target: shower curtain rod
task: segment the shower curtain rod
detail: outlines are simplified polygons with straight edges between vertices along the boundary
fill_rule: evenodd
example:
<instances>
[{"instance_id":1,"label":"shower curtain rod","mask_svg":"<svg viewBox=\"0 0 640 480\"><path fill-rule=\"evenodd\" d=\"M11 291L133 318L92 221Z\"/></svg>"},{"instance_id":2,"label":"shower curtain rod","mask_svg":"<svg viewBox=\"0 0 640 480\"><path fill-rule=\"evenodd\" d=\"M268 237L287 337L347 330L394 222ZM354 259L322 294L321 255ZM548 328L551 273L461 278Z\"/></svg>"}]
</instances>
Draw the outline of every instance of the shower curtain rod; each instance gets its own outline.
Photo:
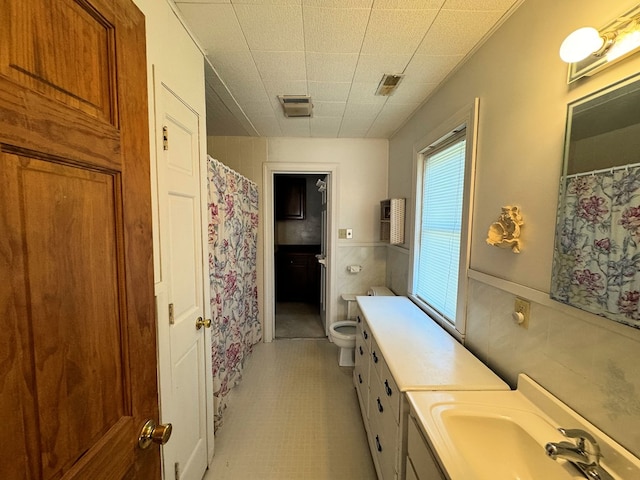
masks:
<instances>
[{"instance_id":1,"label":"shower curtain rod","mask_svg":"<svg viewBox=\"0 0 640 480\"><path fill-rule=\"evenodd\" d=\"M596 175L596 174L608 172L612 173L615 171L623 169L628 170L629 168L633 168L640 167L640 163L633 163L635 164L630 164L595 170L587 172L581 172L565 176L564 179L576 178L582 176Z\"/></svg>"}]
</instances>

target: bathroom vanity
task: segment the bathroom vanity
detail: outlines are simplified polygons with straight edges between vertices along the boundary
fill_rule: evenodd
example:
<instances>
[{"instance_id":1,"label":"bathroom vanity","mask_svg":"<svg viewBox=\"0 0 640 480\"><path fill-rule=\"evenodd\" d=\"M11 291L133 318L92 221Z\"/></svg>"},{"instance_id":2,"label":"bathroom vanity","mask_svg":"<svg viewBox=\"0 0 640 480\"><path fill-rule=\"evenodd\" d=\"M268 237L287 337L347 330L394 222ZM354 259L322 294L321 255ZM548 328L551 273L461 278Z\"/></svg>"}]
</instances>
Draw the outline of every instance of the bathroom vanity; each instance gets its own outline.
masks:
<instances>
[{"instance_id":1,"label":"bathroom vanity","mask_svg":"<svg viewBox=\"0 0 640 480\"><path fill-rule=\"evenodd\" d=\"M406 297L372 297L358 296L357 300L359 309L353 377L371 452L379 480L389 480L411 478L412 472L407 476L405 469L409 431L409 404L405 393L412 391L481 391L509 391L509 386L431 319ZM414 424L412 436L419 432Z\"/></svg>"}]
</instances>

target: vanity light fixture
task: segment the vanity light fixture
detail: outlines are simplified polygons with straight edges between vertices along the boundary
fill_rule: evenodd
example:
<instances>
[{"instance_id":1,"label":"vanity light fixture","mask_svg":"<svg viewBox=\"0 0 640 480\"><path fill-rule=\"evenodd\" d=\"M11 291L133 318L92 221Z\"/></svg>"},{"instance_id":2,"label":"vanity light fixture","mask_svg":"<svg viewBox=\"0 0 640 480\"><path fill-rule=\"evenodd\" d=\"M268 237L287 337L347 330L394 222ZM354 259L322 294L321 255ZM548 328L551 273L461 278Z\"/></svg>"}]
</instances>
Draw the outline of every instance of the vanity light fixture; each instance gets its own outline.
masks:
<instances>
[{"instance_id":1,"label":"vanity light fixture","mask_svg":"<svg viewBox=\"0 0 640 480\"><path fill-rule=\"evenodd\" d=\"M603 31L599 31L592 27L583 27L571 33L563 42L560 48L560 56L566 63L575 63L586 59L592 55L598 58L603 58L608 62L612 62L640 47L640 13L637 9L628 14L618 18Z\"/></svg>"}]
</instances>

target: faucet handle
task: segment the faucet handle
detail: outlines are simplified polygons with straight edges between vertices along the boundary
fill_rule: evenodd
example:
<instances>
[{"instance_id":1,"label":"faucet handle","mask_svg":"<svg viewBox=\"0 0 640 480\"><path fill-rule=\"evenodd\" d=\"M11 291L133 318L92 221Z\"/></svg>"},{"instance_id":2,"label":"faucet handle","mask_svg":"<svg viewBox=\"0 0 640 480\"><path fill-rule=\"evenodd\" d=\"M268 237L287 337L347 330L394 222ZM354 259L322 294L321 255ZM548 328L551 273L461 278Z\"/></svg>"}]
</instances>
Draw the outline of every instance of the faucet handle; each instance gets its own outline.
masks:
<instances>
[{"instance_id":1,"label":"faucet handle","mask_svg":"<svg viewBox=\"0 0 640 480\"><path fill-rule=\"evenodd\" d=\"M581 429L570 429L558 428L558 431L567 438L573 438L578 440L577 446L595 458L596 464L601 456L600 452L600 448L596 440L592 434ZM587 443L589 444L590 448L586 448Z\"/></svg>"}]
</instances>

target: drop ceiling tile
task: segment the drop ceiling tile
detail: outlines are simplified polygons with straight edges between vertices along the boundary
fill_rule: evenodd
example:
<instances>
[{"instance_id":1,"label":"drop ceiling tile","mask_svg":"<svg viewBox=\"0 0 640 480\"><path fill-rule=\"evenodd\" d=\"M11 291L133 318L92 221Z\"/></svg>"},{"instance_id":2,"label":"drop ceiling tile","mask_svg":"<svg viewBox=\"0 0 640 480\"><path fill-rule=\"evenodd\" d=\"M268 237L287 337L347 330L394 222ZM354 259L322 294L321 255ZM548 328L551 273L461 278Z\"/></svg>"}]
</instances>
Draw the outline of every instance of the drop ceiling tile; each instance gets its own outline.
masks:
<instances>
[{"instance_id":1,"label":"drop ceiling tile","mask_svg":"<svg viewBox=\"0 0 640 480\"><path fill-rule=\"evenodd\" d=\"M234 82L245 77L252 80L262 81L255 64L253 57L248 50L241 52L218 52L206 55L207 57L225 83Z\"/></svg>"},{"instance_id":2,"label":"drop ceiling tile","mask_svg":"<svg viewBox=\"0 0 640 480\"><path fill-rule=\"evenodd\" d=\"M188 3L195 4L230 4L232 0L175 0L175 3L178 4Z\"/></svg>"},{"instance_id":3,"label":"drop ceiling tile","mask_svg":"<svg viewBox=\"0 0 640 480\"><path fill-rule=\"evenodd\" d=\"M341 117L345 110L346 102L319 102L312 99L313 107L313 117Z\"/></svg>"},{"instance_id":4,"label":"drop ceiling tile","mask_svg":"<svg viewBox=\"0 0 640 480\"><path fill-rule=\"evenodd\" d=\"M266 117L270 116L275 115L275 112L272 103L265 98L265 101L257 102L245 102L241 104L242 109L246 114L249 118L258 117Z\"/></svg>"},{"instance_id":5,"label":"drop ceiling tile","mask_svg":"<svg viewBox=\"0 0 640 480\"><path fill-rule=\"evenodd\" d=\"M363 39L367 26L370 10L366 9L340 9L305 7L303 14L304 18L305 44L307 51L312 52L335 53L360 53Z\"/></svg>"},{"instance_id":6,"label":"drop ceiling tile","mask_svg":"<svg viewBox=\"0 0 640 480\"><path fill-rule=\"evenodd\" d=\"M465 55L479 42L501 17L503 13L494 11L478 11L442 10L433 24L416 53L420 54L443 55Z\"/></svg>"},{"instance_id":7,"label":"drop ceiling tile","mask_svg":"<svg viewBox=\"0 0 640 480\"><path fill-rule=\"evenodd\" d=\"M265 81L264 86L269 97L269 101L273 104L279 105L278 95L308 95L307 84L305 81L280 81L274 78L273 80Z\"/></svg>"},{"instance_id":8,"label":"drop ceiling tile","mask_svg":"<svg viewBox=\"0 0 640 480\"><path fill-rule=\"evenodd\" d=\"M312 137L337 137L341 125L342 119L341 117L312 117L310 120L310 131Z\"/></svg>"},{"instance_id":9,"label":"drop ceiling tile","mask_svg":"<svg viewBox=\"0 0 640 480\"><path fill-rule=\"evenodd\" d=\"M354 82L351 89L348 100L349 103L364 104L370 103L373 104L381 104L386 103L387 97L374 95L380 82L370 83L360 83Z\"/></svg>"},{"instance_id":10,"label":"drop ceiling tile","mask_svg":"<svg viewBox=\"0 0 640 480\"><path fill-rule=\"evenodd\" d=\"M229 4L214 4L184 3L177 6L191 30L207 53L243 51L248 51L248 46L236 17L233 7Z\"/></svg>"},{"instance_id":11,"label":"drop ceiling tile","mask_svg":"<svg viewBox=\"0 0 640 480\"><path fill-rule=\"evenodd\" d=\"M385 122L382 123L377 123L371 126L371 127L366 134L366 138L389 138L398 128L392 124Z\"/></svg>"},{"instance_id":12,"label":"drop ceiling tile","mask_svg":"<svg viewBox=\"0 0 640 480\"><path fill-rule=\"evenodd\" d=\"M270 137L282 136L282 131L278 122L275 116L259 116L257 117L252 117L250 120L254 126L262 136L272 136Z\"/></svg>"},{"instance_id":13,"label":"drop ceiling tile","mask_svg":"<svg viewBox=\"0 0 640 480\"><path fill-rule=\"evenodd\" d=\"M261 78L266 81L274 79L281 81L306 81L307 76L304 52L284 52L258 51L254 50L252 53L257 68Z\"/></svg>"},{"instance_id":14,"label":"drop ceiling tile","mask_svg":"<svg viewBox=\"0 0 640 480\"><path fill-rule=\"evenodd\" d=\"M444 9L459 10L487 11L490 10L506 12L510 7L516 3L516 0L446 0L443 6Z\"/></svg>"},{"instance_id":15,"label":"drop ceiling tile","mask_svg":"<svg viewBox=\"0 0 640 480\"><path fill-rule=\"evenodd\" d=\"M367 137L388 137L398 129L412 114L421 104L415 103L413 104L386 104L375 120L367 134Z\"/></svg>"},{"instance_id":16,"label":"drop ceiling tile","mask_svg":"<svg viewBox=\"0 0 640 480\"><path fill-rule=\"evenodd\" d=\"M382 54L360 54L353 81L358 82L379 83L384 73L389 73L394 74L403 72L411 58L409 54L404 55Z\"/></svg>"},{"instance_id":17,"label":"drop ceiling tile","mask_svg":"<svg viewBox=\"0 0 640 480\"><path fill-rule=\"evenodd\" d=\"M440 9L445 0L376 0L373 7L375 9Z\"/></svg>"},{"instance_id":18,"label":"drop ceiling tile","mask_svg":"<svg viewBox=\"0 0 640 480\"><path fill-rule=\"evenodd\" d=\"M361 8L368 9L372 6L373 0L302 0L304 7L314 7L337 8Z\"/></svg>"},{"instance_id":19,"label":"drop ceiling tile","mask_svg":"<svg viewBox=\"0 0 640 480\"><path fill-rule=\"evenodd\" d=\"M317 53L311 52L306 54L307 77L310 81L329 82L351 82L353 78L355 69L358 62L358 55L354 53L348 54L324 53Z\"/></svg>"},{"instance_id":20,"label":"drop ceiling tile","mask_svg":"<svg viewBox=\"0 0 640 480\"><path fill-rule=\"evenodd\" d=\"M359 127L344 125L344 122L341 126L338 136L340 138L366 138L367 133L370 127L368 126L363 128L363 127L357 128Z\"/></svg>"},{"instance_id":21,"label":"drop ceiling tile","mask_svg":"<svg viewBox=\"0 0 640 480\"><path fill-rule=\"evenodd\" d=\"M400 85L394 94L388 97L387 106L391 104L397 104L422 103L433 90L437 87L438 83L416 83L408 82L406 83L401 83Z\"/></svg>"},{"instance_id":22,"label":"drop ceiling tile","mask_svg":"<svg viewBox=\"0 0 640 480\"><path fill-rule=\"evenodd\" d=\"M305 51L302 21L302 8L298 6L276 5L251 5L242 4L233 6L249 47L253 50L284 51Z\"/></svg>"},{"instance_id":23,"label":"drop ceiling tile","mask_svg":"<svg viewBox=\"0 0 640 480\"><path fill-rule=\"evenodd\" d=\"M346 102L348 98L351 87L351 83L344 82L340 83L336 82L312 82L308 82L309 93L313 101L334 102Z\"/></svg>"},{"instance_id":24,"label":"drop ceiling tile","mask_svg":"<svg viewBox=\"0 0 640 480\"><path fill-rule=\"evenodd\" d=\"M294 5L298 6L301 5L301 0L231 0L231 3L235 5L247 4L250 5Z\"/></svg>"},{"instance_id":25,"label":"drop ceiling tile","mask_svg":"<svg viewBox=\"0 0 640 480\"><path fill-rule=\"evenodd\" d=\"M463 59L463 55L415 55L407 67L403 81L400 85L399 90L406 83L440 83L457 64Z\"/></svg>"},{"instance_id":26,"label":"drop ceiling tile","mask_svg":"<svg viewBox=\"0 0 640 480\"><path fill-rule=\"evenodd\" d=\"M347 103L344 115L344 121L351 125L360 124L366 124L370 125L375 119L383 107L383 104L365 104Z\"/></svg>"},{"instance_id":27,"label":"drop ceiling tile","mask_svg":"<svg viewBox=\"0 0 640 480\"><path fill-rule=\"evenodd\" d=\"M289 118L282 116L282 118L278 118L278 122L283 136L297 136L306 137L310 136L310 123L309 118Z\"/></svg>"},{"instance_id":28,"label":"drop ceiling tile","mask_svg":"<svg viewBox=\"0 0 640 480\"><path fill-rule=\"evenodd\" d=\"M426 30L436 17L438 10L383 10L373 9L362 48L362 53L369 54L413 54L423 38Z\"/></svg>"}]
</instances>

